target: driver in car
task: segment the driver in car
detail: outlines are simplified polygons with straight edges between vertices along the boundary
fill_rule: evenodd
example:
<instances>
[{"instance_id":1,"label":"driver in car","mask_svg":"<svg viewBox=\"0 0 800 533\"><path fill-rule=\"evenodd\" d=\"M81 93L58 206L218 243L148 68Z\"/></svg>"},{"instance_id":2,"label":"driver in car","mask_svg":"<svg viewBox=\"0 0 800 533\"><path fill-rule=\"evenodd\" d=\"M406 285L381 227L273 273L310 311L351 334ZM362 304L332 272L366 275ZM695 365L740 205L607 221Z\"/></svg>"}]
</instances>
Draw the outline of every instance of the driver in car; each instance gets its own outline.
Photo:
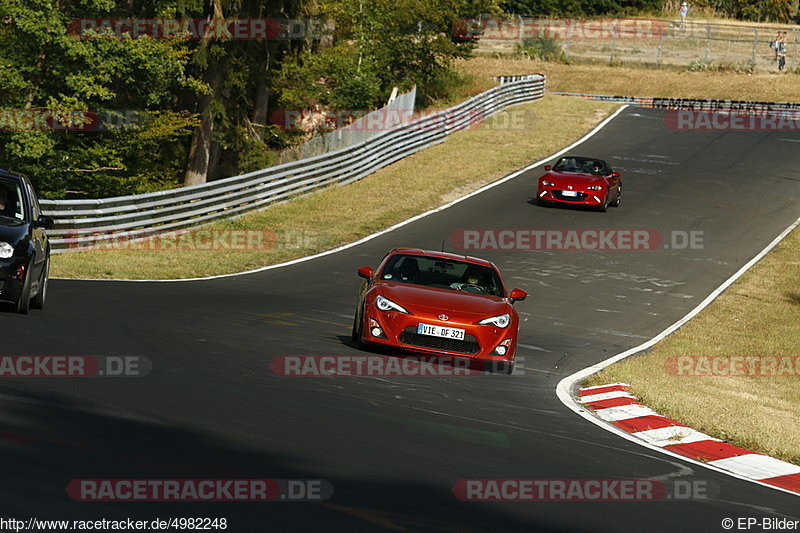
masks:
<instances>
[{"instance_id":1,"label":"driver in car","mask_svg":"<svg viewBox=\"0 0 800 533\"><path fill-rule=\"evenodd\" d=\"M0 185L0 216L4 216L14 218L14 214L11 206L8 205L9 201L9 195L8 190L4 187Z\"/></svg>"},{"instance_id":2,"label":"driver in car","mask_svg":"<svg viewBox=\"0 0 800 533\"><path fill-rule=\"evenodd\" d=\"M485 285L482 279L484 277L474 269L467 269L462 278L462 282L455 282L450 285L451 288L460 291L466 289L474 289L481 292L485 292ZM475 292L474 290L468 292Z\"/></svg>"}]
</instances>

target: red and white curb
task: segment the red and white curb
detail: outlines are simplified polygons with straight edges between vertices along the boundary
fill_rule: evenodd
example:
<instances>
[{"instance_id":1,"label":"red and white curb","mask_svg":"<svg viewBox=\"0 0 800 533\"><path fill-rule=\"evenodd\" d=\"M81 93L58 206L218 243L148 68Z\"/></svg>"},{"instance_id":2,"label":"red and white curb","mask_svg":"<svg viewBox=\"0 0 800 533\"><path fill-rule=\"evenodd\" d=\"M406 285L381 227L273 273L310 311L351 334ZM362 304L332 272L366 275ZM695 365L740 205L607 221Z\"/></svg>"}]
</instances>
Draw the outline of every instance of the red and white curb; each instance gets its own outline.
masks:
<instances>
[{"instance_id":1,"label":"red and white curb","mask_svg":"<svg viewBox=\"0 0 800 533\"><path fill-rule=\"evenodd\" d=\"M800 494L800 466L782 461L735 446L704 434L659 414L641 403L636 397L629 393L629 385L622 383L580 388L577 393L579 402L593 411L598 418L650 444L748 479L774 486Z\"/></svg>"}]
</instances>

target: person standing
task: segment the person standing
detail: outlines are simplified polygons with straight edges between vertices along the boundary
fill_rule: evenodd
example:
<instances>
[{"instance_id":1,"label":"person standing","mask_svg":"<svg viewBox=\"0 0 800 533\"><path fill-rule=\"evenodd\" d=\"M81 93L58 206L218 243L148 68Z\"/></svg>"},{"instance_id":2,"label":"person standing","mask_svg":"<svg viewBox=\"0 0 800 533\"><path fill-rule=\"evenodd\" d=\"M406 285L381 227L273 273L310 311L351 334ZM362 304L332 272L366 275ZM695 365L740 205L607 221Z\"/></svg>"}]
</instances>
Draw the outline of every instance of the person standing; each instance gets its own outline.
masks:
<instances>
[{"instance_id":1,"label":"person standing","mask_svg":"<svg viewBox=\"0 0 800 533\"><path fill-rule=\"evenodd\" d=\"M685 23L689 8L687 1L683 1L680 8L679 12L681 21L680 25L680 29L683 30L685 27Z\"/></svg>"},{"instance_id":2,"label":"person standing","mask_svg":"<svg viewBox=\"0 0 800 533\"><path fill-rule=\"evenodd\" d=\"M787 32L783 30L780 35L775 44L776 50L776 55L778 63L778 67L779 71L783 71L785 66L786 57L787 37Z\"/></svg>"},{"instance_id":3,"label":"person standing","mask_svg":"<svg viewBox=\"0 0 800 533\"><path fill-rule=\"evenodd\" d=\"M779 53L778 47L778 44L781 39L782 33L779 29L776 34L775 39L770 43L770 47L773 48L775 55L775 59L777 62Z\"/></svg>"}]
</instances>

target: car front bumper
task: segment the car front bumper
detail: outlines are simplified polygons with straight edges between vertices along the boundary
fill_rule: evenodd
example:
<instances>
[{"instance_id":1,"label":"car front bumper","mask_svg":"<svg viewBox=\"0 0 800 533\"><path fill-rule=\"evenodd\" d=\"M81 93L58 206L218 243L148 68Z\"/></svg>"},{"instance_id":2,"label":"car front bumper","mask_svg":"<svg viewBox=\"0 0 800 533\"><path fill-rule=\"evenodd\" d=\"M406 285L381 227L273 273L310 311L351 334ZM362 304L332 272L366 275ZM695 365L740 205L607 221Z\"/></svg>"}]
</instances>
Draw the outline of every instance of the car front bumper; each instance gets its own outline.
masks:
<instances>
[{"instance_id":1,"label":"car front bumper","mask_svg":"<svg viewBox=\"0 0 800 533\"><path fill-rule=\"evenodd\" d=\"M515 355L517 332L517 324L513 322L507 328L499 328L495 326L441 320L435 315L410 315L394 311L381 311L372 306L366 306L363 322L363 340L367 342L411 351L469 358L484 361L511 363ZM419 323L465 330L464 340L451 339L421 334L417 332ZM496 350L505 340L506 346L505 354L500 355ZM376 322L381 331L380 335L374 335L372 330Z\"/></svg>"},{"instance_id":2,"label":"car front bumper","mask_svg":"<svg viewBox=\"0 0 800 533\"><path fill-rule=\"evenodd\" d=\"M7 302L15 302L18 300L23 288L24 278L20 280L17 279L18 267L23 266L28 267L28 262L23 258L13 257L9 259L0 259L0 301Z\"/></svg>"},{"instance_id":3,"label":"car front bumper","mask_svg":"<svg viewBox=\"0 0 800 533\"><path fill-rule=\"evenodd\" d=\"M538 199L543 201L577 205L581 205L600 206L604 204L608 192L604 190L594 191L596 190L577 190L567 191L555 188L539 188L537 195ZM575 193L577 196L568 196L563 193Z\"/></svg>"}]
</instances>

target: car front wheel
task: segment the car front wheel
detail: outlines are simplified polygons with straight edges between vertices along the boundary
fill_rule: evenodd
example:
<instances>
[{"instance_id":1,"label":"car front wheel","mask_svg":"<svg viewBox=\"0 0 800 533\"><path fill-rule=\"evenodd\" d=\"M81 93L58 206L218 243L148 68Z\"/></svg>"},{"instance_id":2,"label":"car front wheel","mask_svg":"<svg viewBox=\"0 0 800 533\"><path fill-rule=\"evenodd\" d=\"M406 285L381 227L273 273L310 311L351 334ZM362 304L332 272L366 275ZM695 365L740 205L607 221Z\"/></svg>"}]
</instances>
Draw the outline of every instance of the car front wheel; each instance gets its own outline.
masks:
<instances>
[{"instance_id":1,"label":"car front wheel","mask_svg":"<svg viewBox=\"0 0 800 533\"><path fill-rule=\"evenodd\" d=\"M611 205L614 207L619 207L619 206L621 202L621 197L622 189L621 184L618 189L618 193L616 198L614 202Z\"/></svg>"},{"instance_id":2,"label":"car front wheel","mask_svg":"<svg viewBox=\"0 0 800 533\"><path fill-rule=\"evenodd\" d=\"M364 343L362 339L362 322L359 318L359 314L357 309L354 319L351 335L351 339L353 343L356 347L360 349L364 347Z\"/></svg>"},{"instance_id":3,"label":"car front wheel","mask_svg":"<svg viewBox=\"0 0 800 533\"><path fill-rule=\"evenodd\" d=\"M43 309L46 298L49 275L50 258L47 258L40 277L38 291L37 295L31 300L31 307L35 309Z\"/></svg>"}]
</instances>

